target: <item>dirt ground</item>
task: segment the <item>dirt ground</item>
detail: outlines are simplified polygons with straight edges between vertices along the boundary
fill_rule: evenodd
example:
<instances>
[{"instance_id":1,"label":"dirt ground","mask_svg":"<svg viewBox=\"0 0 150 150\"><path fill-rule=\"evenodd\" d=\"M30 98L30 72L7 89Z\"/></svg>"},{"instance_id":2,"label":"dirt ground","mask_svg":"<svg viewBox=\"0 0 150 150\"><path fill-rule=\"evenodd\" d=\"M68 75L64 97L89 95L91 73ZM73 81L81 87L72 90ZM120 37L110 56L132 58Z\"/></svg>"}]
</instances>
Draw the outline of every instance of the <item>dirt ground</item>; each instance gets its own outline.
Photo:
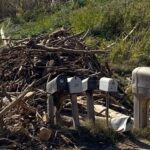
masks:
<instances>
[{"instance_id":1,"label":"dirt ground","mask_svg":"<svg viewBox=\"0 0 150 150\"><path fill-rule=\"evenodd\" d=\"M119 142L117 145L118 149L125 150L150 150L150 141L143 139L127 139L123 142Z\"/></svg>"},{"instance_id":2,"label":"dirt ground","mask_svg":"<svg viewBox=\"0 0 150 150\"><path fill-rule=\"evenodd\" d=\"M142 139L139 139L135 140L137 139L132 140L126 139L125 141L117 143L116 145L107 146L105 145L103 146L93 145L93 147L84 147L84 146L79 149L80 148L71 148L73 149L67 148L63 148L60 150L150 150L150 141Z\"/></svg>"}]
</instances>

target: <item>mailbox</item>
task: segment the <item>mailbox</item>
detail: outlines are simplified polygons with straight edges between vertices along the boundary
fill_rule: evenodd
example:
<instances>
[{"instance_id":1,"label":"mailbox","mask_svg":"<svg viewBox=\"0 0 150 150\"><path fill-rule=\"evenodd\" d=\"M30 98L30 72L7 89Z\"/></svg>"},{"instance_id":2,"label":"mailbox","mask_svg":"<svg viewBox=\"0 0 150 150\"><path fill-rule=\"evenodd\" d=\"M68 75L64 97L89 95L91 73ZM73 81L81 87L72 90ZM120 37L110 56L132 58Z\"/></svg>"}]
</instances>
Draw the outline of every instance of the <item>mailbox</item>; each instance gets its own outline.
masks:
<instances>
[{"instance_id":1,"label":"mailbox","mask_svg":"<svg viewBox=\"0 0 150 150\"><path fill-rule=\"evenodd\" d=\"M150 98L150 67L137 67L139 68L135 68L132 73L132 90L134 101L134 127L137 128L141 128L148 127L150 122L149 118Z\"/></svg>"},{"instance_id":2,"label":"mailbox","mask_svg":"<svg viewBox=\"0 0 150 150\"><path fill-rule=\"evenodd\" d=\"M80 93L82 92L82 82L80 78L75 76L76 77L67 78L68 85L69 87L69 91L71 94Z\"/></svg>"},{"instance_id":3,"label":"mailbox","mask_svg":"<svg viewBox=\"0 0 150 150\"><path fill-rule=\"evenodd\" d=\"M90 77L88 78L87 78L83 80L82 81L82 88L85 93L86 91L87 101L87 111L88 119L93 121L94 124L95 122L95 117L94 106L93 93L93 89L94 91L97 87L97 82L96 77Z\"/></svg>"},{"instance_id":4,"label":"mailbox","mask_svg":"<svg viewBox=\"0 0 150 150\"><path fill-rule=\"evenodd\" d=\"M82 87L83 91L92 91L96 89L97 87L97 82L95 77L89 77L83 80L82 81Z\"/></svg>"},{"instance_id":5,"label":"mailbox","mask_svg":"<svg viewBox=\"0 0 150 150\"><path fill-rule=\"evenodd\" d=\"M118 86L118 85L117 81L111 78L104 77L100 79L99 84L99 89L106 92L117 92Z\"/></svg>"},{"instance_id":6,"label":"mailbox","mask_svg":"<svg viewBox=\"0 0 150 150\"><path fill-rule=\"evenodd\" d=\"M141 95L139 94L146 96L150 96L150 83L149 85L150 81L150 67L139 67L135 69L134 69L132 73L132 90L133 94L137 94Z\"/></svg>"},{"instance_id":7,"label":"mailbox","mask_svg":"<svg viewBox=\"0 0 150 150\"><path fill-rule=\"evenodd\" d=\"M53 94L57 92L67 92L68 91L68 87L67 78L65 75L58 75L58 76L54 78L54 79L47 83L47 85L46 89L48 93Z\"/></svg>"}]
</instances>

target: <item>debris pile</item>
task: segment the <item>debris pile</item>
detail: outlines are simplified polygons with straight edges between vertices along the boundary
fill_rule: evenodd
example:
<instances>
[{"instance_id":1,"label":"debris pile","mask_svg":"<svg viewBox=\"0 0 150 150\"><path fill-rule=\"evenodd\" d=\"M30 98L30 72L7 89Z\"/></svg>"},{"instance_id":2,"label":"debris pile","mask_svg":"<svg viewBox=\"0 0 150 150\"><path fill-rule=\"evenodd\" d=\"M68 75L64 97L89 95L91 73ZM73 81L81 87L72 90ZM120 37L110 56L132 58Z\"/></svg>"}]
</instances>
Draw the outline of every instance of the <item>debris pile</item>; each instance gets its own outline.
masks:
<instances>
[{"instance_id":1,"label":"debris pile","mask_svg":"<svg viewBox=\"0 0 150 150\"><path fill-rule=\"evenodd\" d=\"M74 35L67 30L62 29L50 34L46 34L33 38L28 38L21 40L17 40L14 42L9 41L11 39L3 39L9 42L7 46L0 48L0 119L0 123L1 129L5 131L1 133L0 132L0 136L6 138L0 138L0 142L2 145L0 148L16 148L23 149L27 148L44 149L49 148L52 146L58 146L66 144L75 147L74 143L58 130L50 129L48 125L48 119L46 111L46 101L47 97L46 88L46 83L61 73L65 74L69 77L78 76L82 79L91 76L95 76L99 78L104 76L111 77L112 73L107 63L104 65L100 64L95 54L98 53L103 54L107 54L107 50L91 50L86 46L84 45L83 41L86 35L87 34L82 33ZM71 124L70 118L66 114L63 118L62 122L67 122L67 126ZM105 98L105 94L95 93L95 99ZM79 111L87 113L85 109L80 103ZM68 108L64 112L68 113ZM43 141L48 142L43 145ZM81 98L84 99L84 96Z\"/></svg>"}]
</instances>

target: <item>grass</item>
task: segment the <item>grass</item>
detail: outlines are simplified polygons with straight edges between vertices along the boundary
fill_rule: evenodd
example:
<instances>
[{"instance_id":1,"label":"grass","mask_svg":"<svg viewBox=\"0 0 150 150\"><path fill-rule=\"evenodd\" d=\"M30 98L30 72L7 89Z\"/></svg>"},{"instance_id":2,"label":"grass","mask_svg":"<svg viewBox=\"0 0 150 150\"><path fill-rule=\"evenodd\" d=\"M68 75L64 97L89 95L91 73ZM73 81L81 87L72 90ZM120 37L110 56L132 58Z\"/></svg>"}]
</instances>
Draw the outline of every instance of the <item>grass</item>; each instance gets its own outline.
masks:
<instances>
[{"instance_id":1,"label":"grass","mask_svg":"<svg viewBox=\"0 0 150 150\"><path fill-rule=\"evenodd\" d=\"M147 127L143 129L135 129L134 127L133 131L122 134L119 134L112 129L111 128L108 130L106 123L104 120L96 120L95 126L92 122L88 121L86 121L83 126L90 132L88 133L87 134L88 137L88 134L90 134L96 137L101 141L105 141L107 144L107 139L108 141L108 142L114 144L118 142L119 141L123 140L123 141L127 138L141 139L145 139L150 140L150 127Z\"/></svg>"},{"instance_id":2,"label":"grass","mask_svg":"<svg viewBox=\"0 0 150 150\"><path fill-rule=\"evenodd\" d=\"M95 137L101 141L105 141L105 142L109 141L108 142L113 144L117 142L118 135L117 132L116 132L111 128L107 129L109 128L107 126L105 120L96 120L94 125L90 120L89 122L88 120L84 122L83 126L86 130L87 128L88 133L83 135L88 136L88 134L90 134Z\"/></svg>"},{"instance_id":3,"label":"grass","mask_svg":"<svg viewBox=\"0 0 150 150\"><path fill-rule=\"evenodd\" d=\"M7 34L18 38L22 38L30 36L35 36L41 33L50 32L62 27L71 29L75 33L89 30L89 34L85 40L85 44L94 49L104 48L111 43L116 42L116 44L112 47L109 55L104 58L99 55L100 61L108 61L114 64L125 64L132 67L129 68L132 69L137 66L148 65L150 64L150 40L150 27L149 29L150 21L150 12L149 14L150 2L147 0L85 0L76 0L74 4L70 2L68 3L59 5L46 11L41 9L36 10L26 13L22 16L18 16L10 21L4 23L6 27ZM134 25L138 25L134 32L132 33L126 41L121 40L133 29Z\"/></svg>"},{"instance_id":4,"label":"grass","mask_svg":"<svg viewBox=\"0 0 150 150\"><path fill-rule=\"evenodd\" d=\"M138 138L142 138L145 139L150 140L150 127L146 127L148 128L140 129L134 129L133 131L133 135Z\"/></svg>"},{"instance_id":5,"label":"grass","mask_svg":"<svg viewBox=\"0 0 150 150\"><path fill-rule=\"evenodd\" d=\"M111 129L108 129L104 120L102 120L96 119L96 121L94 125L91 121L85 121L81 123L81 125L78 130L70 129L66 128L62 128L61 130L64 134L64 135L70 139L80 147L82 147L86 149L98 149L104 147L109 147L114 148L116 143L120 140L122 140L122 136L120 135L116 132Z\"/></svg>"}]
</instances>

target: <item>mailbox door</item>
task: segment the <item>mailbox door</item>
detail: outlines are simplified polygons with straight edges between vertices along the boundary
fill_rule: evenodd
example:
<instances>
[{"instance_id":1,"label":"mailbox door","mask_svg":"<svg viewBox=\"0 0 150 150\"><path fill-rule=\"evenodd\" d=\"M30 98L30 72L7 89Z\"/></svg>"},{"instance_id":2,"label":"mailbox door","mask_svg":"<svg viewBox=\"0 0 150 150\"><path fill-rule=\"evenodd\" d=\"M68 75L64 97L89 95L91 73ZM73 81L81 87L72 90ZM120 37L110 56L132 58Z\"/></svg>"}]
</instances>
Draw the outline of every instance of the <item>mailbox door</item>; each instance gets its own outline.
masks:
<instances>
[{"instance_id":1,"label":"mailbox door","mask_svg":"<svg viewBox=\"0 0 150 150\"><path fill-rule=\"evenodd\" d=\"M96 78L89 78L88 83L88 90L95 90L97 87L97 82Z\"/></svg>"},{"instance_id":2,"label":"mailbox door","mask_svg":"<svg viewBox=\"0 0 150 150\"><path fill-rule=\"evenodd\" d=\"M80 78L78 77L71 77L73 78L68 78L69 91L71 94L80 93L82 92L82 82Z\"/></svg>"},{"instance_id":3,"label":"mailbox door","mask_svg":"<svg viewBox=\"0 0 150 150\"><path fill-rule=\"evenodd\" d=\"M115 80L111 80L109 83L108 91L113 92L117 92L117 85L118 85L116 81Z\"/></svg>"},{"instance_id":4,"label":"mailbox door","mask_svg":"<svg viewBox=\"0 0 150 150\"><path fill-rule=\"evenodd\" d=\"M105 82L100 82L99 88L100 90L108 92L108 84Z\"/></svg>"},{"instance_id":5,"label":"mailbox door","mask_svg":"<svg viewBox=\"0 0 150 150\"><path fill-rule=\"evenodd\" d=\"M57 82L56 80L57 84L57 90L60 92L67 92L68 90L68 88L67 77L63 75L59 75L57 78Z\"/></svg>"},{"instance_id":6,"label":"mailbox door","mask_svg":"<svg viewBox=\"0 0 150 150\"><path fill-rule=\"evenodd\" d=\"M97 87L97 81L95 77L90 77L88 78L87 78L83 80L82 81L82 85L83 91L92 91L96 89Z\"/></svg>"}]
</instances>

